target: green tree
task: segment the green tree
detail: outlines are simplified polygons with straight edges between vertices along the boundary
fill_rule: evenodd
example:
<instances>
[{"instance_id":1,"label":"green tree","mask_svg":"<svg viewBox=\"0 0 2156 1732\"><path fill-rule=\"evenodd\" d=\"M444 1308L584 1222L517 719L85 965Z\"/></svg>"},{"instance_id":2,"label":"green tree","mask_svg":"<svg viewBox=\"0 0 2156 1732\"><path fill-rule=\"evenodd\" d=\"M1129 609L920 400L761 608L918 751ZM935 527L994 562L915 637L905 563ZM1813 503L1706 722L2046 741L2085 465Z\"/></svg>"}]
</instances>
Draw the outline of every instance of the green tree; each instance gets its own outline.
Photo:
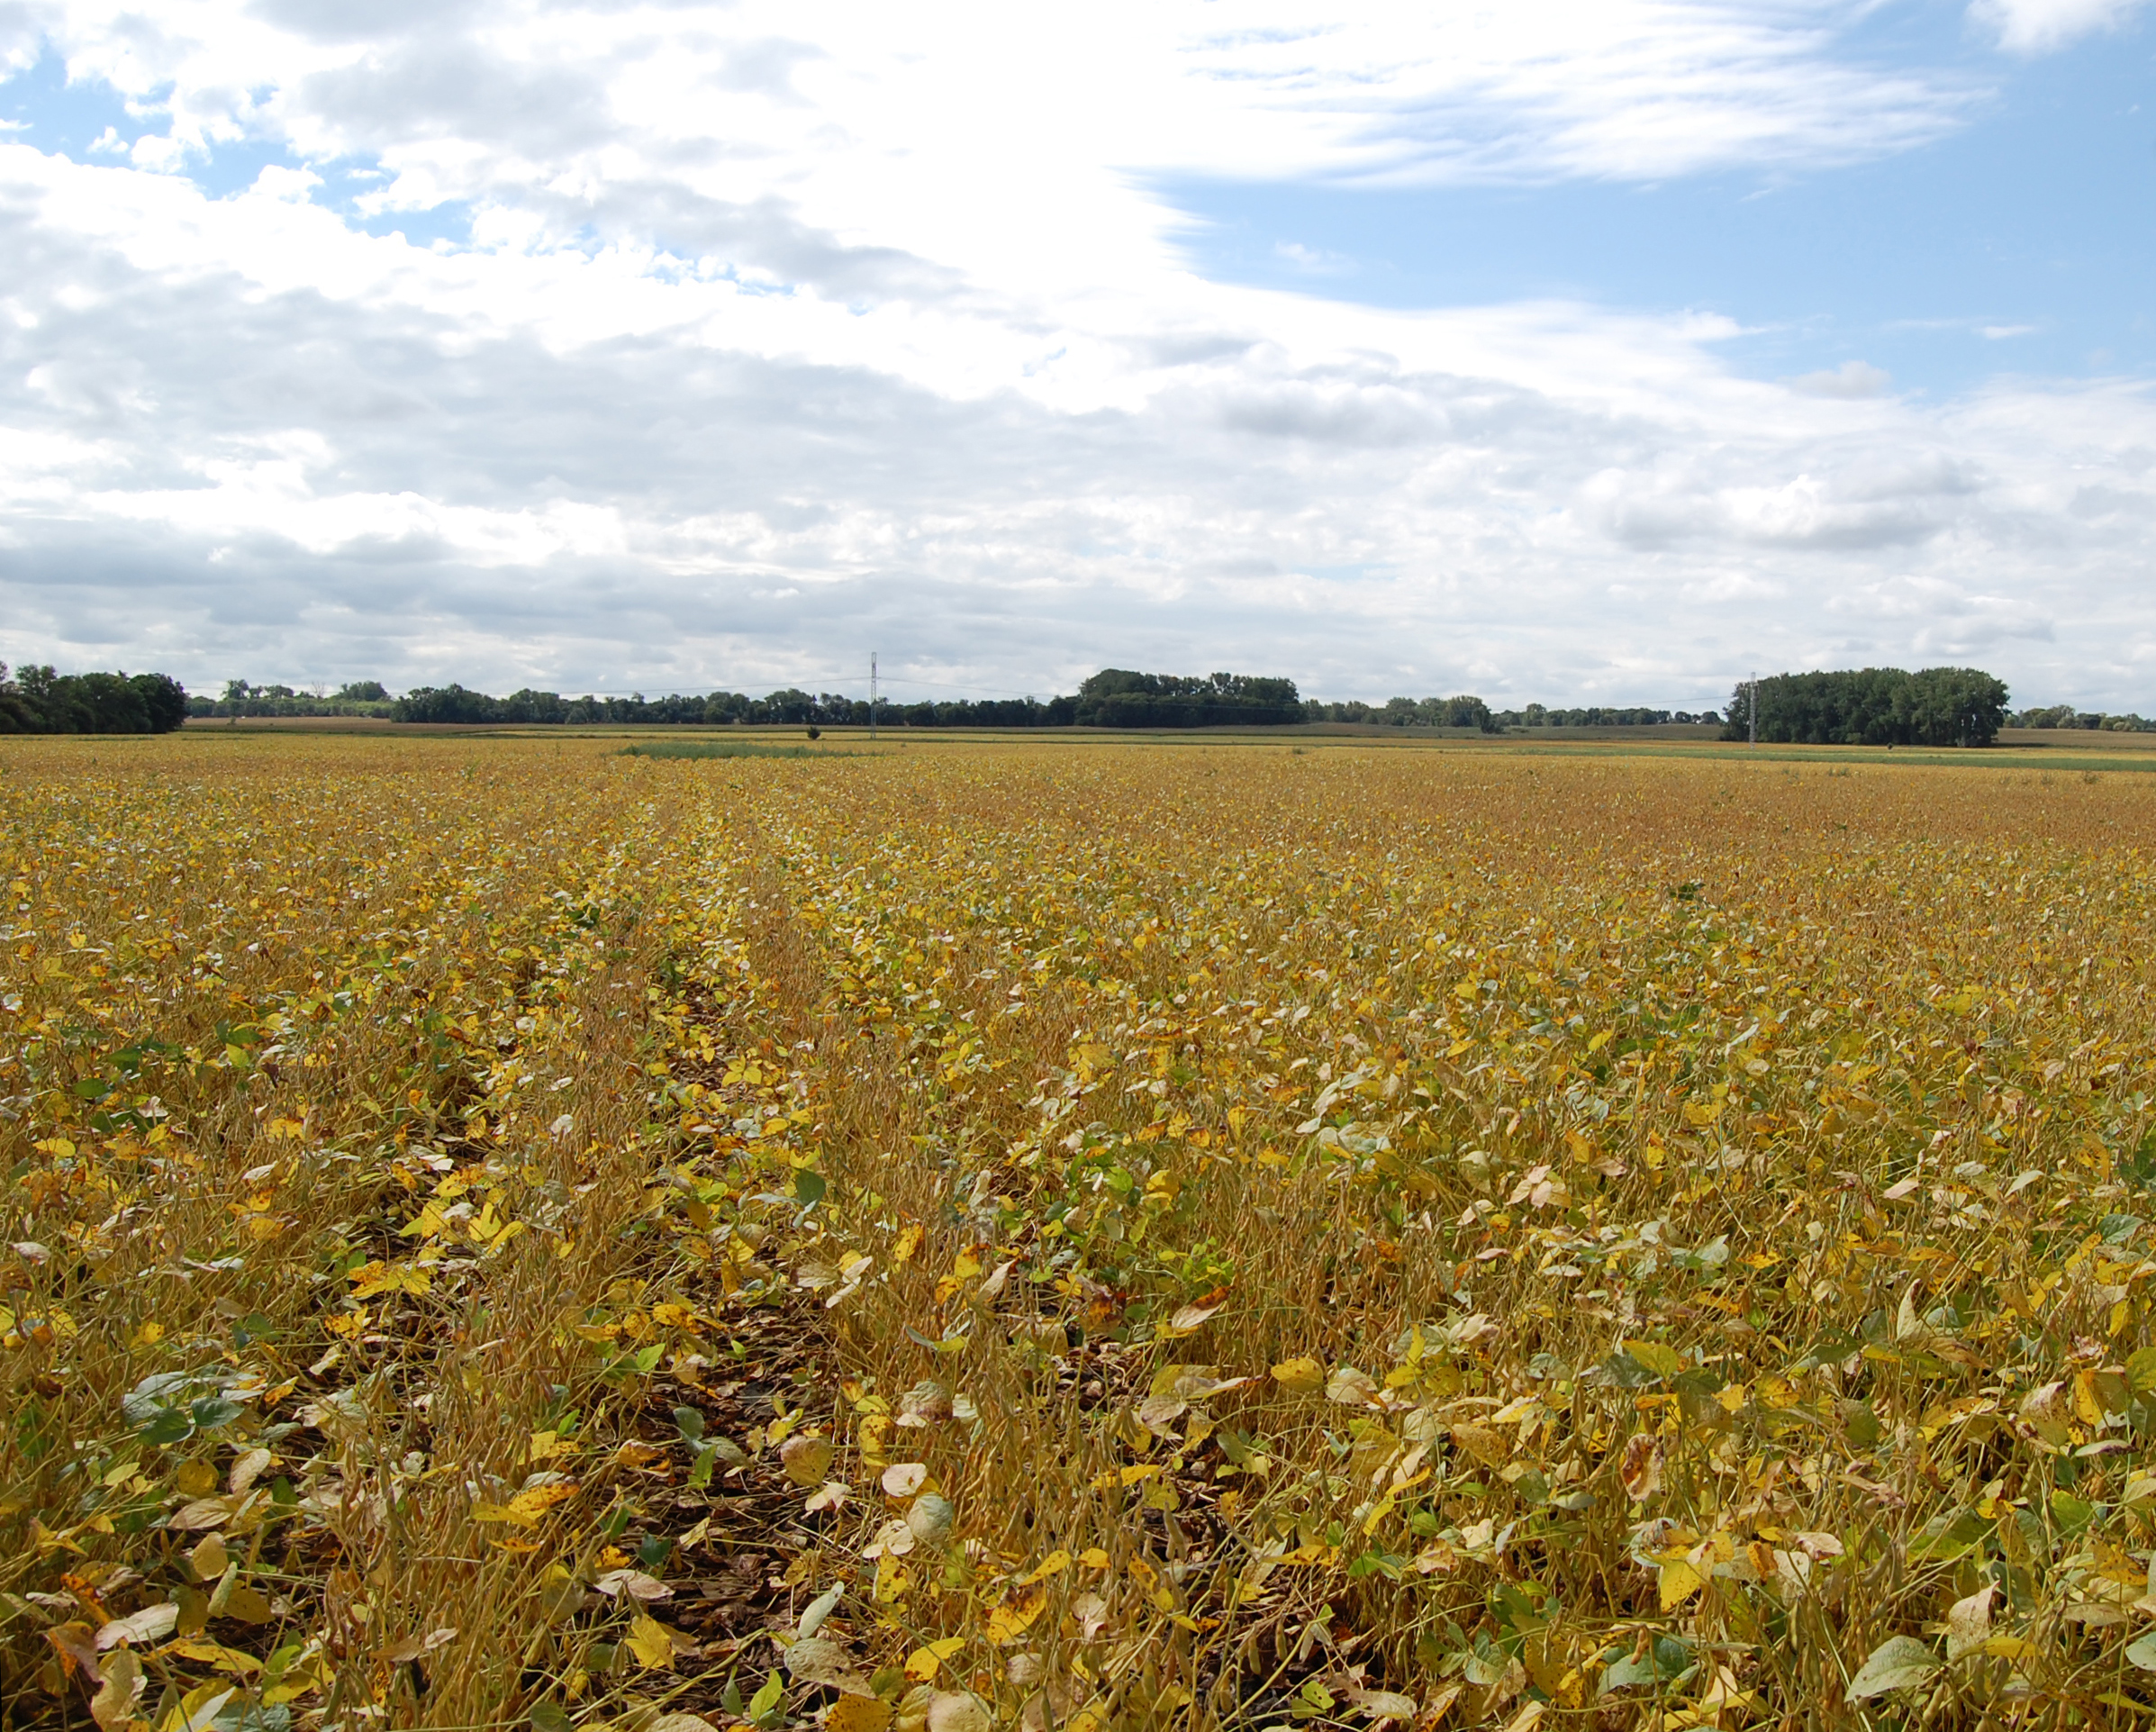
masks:
<instances>
[{"instance_id":1,"label":"green tree","mask_svg":"<svg viewBox=\"0 0 2156 1732\"><path fill-rule=\"evenodd\" d=\"M1994 676L1977 669L1940 667L1912 674L1898 668L1873 668L1780 675L1738 686L1733 694L1722 737L1740 741L1752 736L1769 743L1979 747L1991 744L2005 721L2008 689Z\"/></svg>"},{"instance_id":2,"label":"green tree","mask_svg":"<svg viewBox=\"0 0 2156 1732\"><path fill-rule=\"evenodd\" d=\"M1305 720L1304 709L1292 680L1219 673L1203 676L1156 675L1121 669L1104 669L1081 684L1074 712L1078 725L1116 728L1182 728L1227 725L1260 726L1292 724Z\"/></svg>"}]
</instances>

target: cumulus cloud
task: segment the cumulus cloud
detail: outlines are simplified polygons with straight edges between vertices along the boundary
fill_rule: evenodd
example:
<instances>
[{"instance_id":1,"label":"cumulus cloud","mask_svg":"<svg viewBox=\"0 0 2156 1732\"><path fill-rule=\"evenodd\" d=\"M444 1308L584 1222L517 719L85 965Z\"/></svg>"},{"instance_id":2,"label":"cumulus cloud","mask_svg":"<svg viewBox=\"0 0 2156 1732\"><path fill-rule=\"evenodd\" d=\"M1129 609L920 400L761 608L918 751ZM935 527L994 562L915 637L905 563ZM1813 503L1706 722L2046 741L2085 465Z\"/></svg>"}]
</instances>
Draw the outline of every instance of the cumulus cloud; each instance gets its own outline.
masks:
<instances>
[{"instance_id":1,"label":"cumulus cloud","mask_svg":"<svg viewBox=\"0 0 2156 1732\"><path fill-rule=\"evenodd\" d=\"M95 0L55 0L35 14L70 67L163 109L132 163L77 162L0 139L0 603L9 658L166 666L187 678L434 678L605 689L859 684L871 647L900 682L1047 692L1108 661L1283 671L1331 695L1480 688L1488 695L1717 701L1734 669L1807 662L1860 639L1867 659L1909 659L1991 630L2014 677L2137 667L2152 639L2133 597L2156 526L2156 405L2130 386L2004 392L1940 409L1896 400L1863 362L1777 386L1735 377L1720 357L1726 320L1631 316L1557 302L1409 313L1200 281L1179 260L1180 217L1144 190L1169 171L1371 181L1655 176L1746 164L1813 166L1920 142L1956 122L1970 91L1843 54L1846 7L1604 4L1517 8L1121 5L1069 13L743 5L169 4L154 29ZM238 195L212 198L188 175L240 140L287 150ZM422 246L361 226L449 204L469 213L471 244Z\"/></svg>"}]
</instances>

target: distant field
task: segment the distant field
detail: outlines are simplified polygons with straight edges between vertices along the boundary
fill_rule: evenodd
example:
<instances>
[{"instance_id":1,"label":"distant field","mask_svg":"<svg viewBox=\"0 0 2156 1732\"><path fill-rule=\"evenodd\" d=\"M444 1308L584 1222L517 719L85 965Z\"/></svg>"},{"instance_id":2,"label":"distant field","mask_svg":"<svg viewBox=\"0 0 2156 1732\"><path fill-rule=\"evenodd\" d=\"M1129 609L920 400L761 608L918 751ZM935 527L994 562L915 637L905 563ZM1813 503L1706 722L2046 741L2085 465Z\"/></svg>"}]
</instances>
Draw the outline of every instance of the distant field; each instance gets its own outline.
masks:
<instances>
[{"instance_id":1,"label":"distant field","mask_svg":"<svg viewBox=\"0 0 2156 1732\"><path fill-rule=\"evenodd\" d=\"M2133 1726L2155 1713L2152 975L2154 779L2076 766L2134 762L2123 737L2052 735L1961 756L1568 741L747 736L752 755L625 751L621 731L385 737L201 725L156 740L21 739L0 747L0 1129L12 1248L0 1249L0 1700L8 1723L241 1729L826 1724L834 1732L1335 1727Z\"/></svg>"},{"instance_id":2,"label":"distant field","mask_svg":"<svg viewBox=\"0 0 2156 1732\"><path fill-rule=\"evenodd\" d=\"M885 727L878 731L878 744L1020 742L1063 744L1271 742L1312 749L1351 744L1402 749L1535 749L1588 745L1642 749L1689 748L1712 755L1751 753L1900 763L1915 759L1969 765L2014 763L2037 753L2053 768L2067 757L2088 757L2102 768L2144 767L2119 760L2142 756L2156 763L2156 734L2004 729L1995 748L1977 752L1930 749L1889 751L1879 748L1752 746L1722 740L1719 725L1526 729L1492 737L1470 729L1409 729L1331 722L1254 730L1217 729L1151 731L1092 729L1018 730L935 730ZM473 735L567 739L773 740L803 739L805 726L693 726L395 723L373 717L191 719L186 732L231 738L251 732L428 737ZM830 750L842 741L867 741L866 729L832 726L820 730Z\"/></svg>"},{"instance_id":3,"label":"distant field","mask_svg":"<svg viewBox=\"0 0 2156 1732\"><path fill-rule=\"evenodd\" d=\"M2102 730L2026 730L2008 728L2001 731L1998 743L2003 747L2067 752L2112 752L2156 754L2156 733L2115 732Z\"/></svg>"}]
</instances>

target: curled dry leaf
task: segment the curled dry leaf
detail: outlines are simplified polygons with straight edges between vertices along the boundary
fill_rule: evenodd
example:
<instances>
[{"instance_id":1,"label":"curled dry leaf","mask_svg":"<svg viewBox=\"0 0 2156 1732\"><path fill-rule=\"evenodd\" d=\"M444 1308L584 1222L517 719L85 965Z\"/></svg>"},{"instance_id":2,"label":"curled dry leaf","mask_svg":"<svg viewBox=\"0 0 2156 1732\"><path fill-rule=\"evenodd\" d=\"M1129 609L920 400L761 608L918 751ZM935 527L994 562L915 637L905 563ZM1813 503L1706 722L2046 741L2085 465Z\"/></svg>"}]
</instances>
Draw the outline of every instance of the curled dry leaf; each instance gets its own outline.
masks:
<instances>
[{"instance_id":1,"label":"curled dry leaf","mask_svg":"<svg viewBox=\"0 0 2156 1732\"><path fill-rule=\"evenodd\" d=\"M274 1463L275 1457L270 1450L258 1446L243 1453L233 1463L228 1482L231 1493L236 1498L243 1496L255 1483Z\"/></svg>"},{"instance_id":2,"label":"curled dry leaf","mask_svg":"<svg viewBox=\"0 0 2156 1732\"><path fill-rule=\"evenodd\" d=\"M439 1628L421 1635L415 1635L399 1643L385 1652L383 1657L391 1664L406 1664L421 1659L439 1650L455 1639L457 1631L453 1628Z\"/></svg>"},{"instance_id":3,"label":"curled dry leaf","mask_svg":"<svg viewBox=\"0 0 2156 1732\"><path fill-rule=\"evenodd\" d=\"M99 1655L93 1630L87 1623L80 1620L69 1620L47 1629L44 1633L47 1642L69 1663L95 1674L99 1664Z\"/></svg>"},{"instance_id":4,"label":"curled dry leaf","mask_svg":"<svg viewBox=\"0 0 2156 1732\"><path fill-rule=\"evenodd\" d=\"M630 1568L619 1568L603 1573L592 1583L596 1591L610 1598L626 1594L635 1601L648 1602L670 1599L674 1592L672 1587L641 1572Z\"/></svg>"},{"instance_id":5,"label":"curled dry leaf","mask_svg":"<svg viewBox=\"0 0 2156 1732\"><path fill-rule=\"evenodd\" d=\"M1253 1380L1241 1376L1223 1379L1214 1376L1210 1365L1183 1367L1179 1371L1164 1392L1186 1401L1197 1401L1245 1386Z\"/></svg>"},{"instance_id":6,"label":"curled dry leaf","mask_svg":"<svg viewBox=\"0 0 2156 1732\"><path fill-rule=\"evenodd\" d=\"M132 1722L135 1703L143 1691L146 1681L140 1662L131 1650L123 1648L104 1657L98 1668L100 1684L90 1704L91 1718L103 1732L119 1732Z\"/></svg>"},{"instance_id":7,"label":"curled dry leaf","mask_svg":"<svg viewBox=\"0 0 2156 1732\"><path fill-rule=\"evenodd\" d=\"M891 1498L901 1500L913 1498L928 1481L929 1470L925 1464L918 1462L895 1463L884 1468L880 1483L883 1490Z\"/></svg>"},{"instance_id":8,"label":"curled dry leaf","mask_svg":"<svg viewBox=\"0 0 2156 1732\"><path fill-rule=\"evenodd\" d=\"M1619 1475L1627 1495L1634 1502L1644 1502L1659 1490L1661 1483L1662 1458L1658 1440L1650 1434L1642 1432L1628 1437L1620 1460Z\"/></svg>"},{"instance_id":9,"label":"curled dry leaf","mask_svg":"<svg viewBox=\"0 0 2156 1732\"><path fill-rule=\"evenodd\" d=\"M152 1644L162 1639L176 1628L180 1610L174 1604L161 1604L144 1609L124 1618L108 1622L96 1631L95 1645L98 1649L109 1649L122 1644L137 1646Z\"/></svg>"},{"instance_id":10,"label":"curled dry leaf","mask_svg":"<svg viewBox=\"0 0 2156 1732\"><path fill-rule=\"evenodd\" d=\"M851 1655L839 1645L818 1635L796 1639L784 1648L783 1659L787 1672L795 1681L838 1689L849 1694L874 1695L868 1682L855 1668Z\"/></svg>"},{"instance_id":11,"label":"curled dry leaf","mask_svg":"<svg viewBox=\"0 0 2156 1732\"><path fill-rule=\"evenodd\" d=\"M168 1519L167 1527L173 1531L201 1531L222 1526L231 1520L235 1506L231 1500L213 1497L196 1499L186 1504Z\"/></svg>"},{"instance_id":12,"label":"curled dry leaf","mask_svg":"<svg viewBox=\"0 0 2156 1732\"><path fill-rule=\"evenodd\" d=\"M841 1584L831 1587L820 1595L803 1610L795 1632L797 1638L805 1639L816 1636L824 1623L841 1601L846 1588Z\"/></svg>"}]
</instances>

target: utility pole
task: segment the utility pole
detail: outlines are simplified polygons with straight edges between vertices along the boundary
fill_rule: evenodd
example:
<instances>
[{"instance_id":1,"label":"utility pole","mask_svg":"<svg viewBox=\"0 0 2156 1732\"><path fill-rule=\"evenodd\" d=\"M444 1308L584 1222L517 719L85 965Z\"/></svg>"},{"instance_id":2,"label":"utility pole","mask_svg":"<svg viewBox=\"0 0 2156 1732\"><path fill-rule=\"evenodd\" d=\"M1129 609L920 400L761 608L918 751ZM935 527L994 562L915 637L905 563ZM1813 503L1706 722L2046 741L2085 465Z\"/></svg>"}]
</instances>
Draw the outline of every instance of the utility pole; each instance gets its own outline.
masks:
<instances>
[{"instance_id":1,"label":"utility pole","mask_svg":"<svg viewBox=\"0 0 2156 1732\"><path fill-rule=\"evenodd\" d=\"M871 680L871 707L870 728L872 742L876 737L878 691L877 653L872 650Z\"/></svg>"},{"instance_id":2,"label":"utility pole","mask_svg":"<svg viewBox=\"0 0 2156 1732\"><path fill-rule=\"evenodd\" d=\"M1758 676L1755 669L1750 683L1749 727L1749 745L1755 748L1757 743L1758 703Z\"/></svg>"}]
</instances>

